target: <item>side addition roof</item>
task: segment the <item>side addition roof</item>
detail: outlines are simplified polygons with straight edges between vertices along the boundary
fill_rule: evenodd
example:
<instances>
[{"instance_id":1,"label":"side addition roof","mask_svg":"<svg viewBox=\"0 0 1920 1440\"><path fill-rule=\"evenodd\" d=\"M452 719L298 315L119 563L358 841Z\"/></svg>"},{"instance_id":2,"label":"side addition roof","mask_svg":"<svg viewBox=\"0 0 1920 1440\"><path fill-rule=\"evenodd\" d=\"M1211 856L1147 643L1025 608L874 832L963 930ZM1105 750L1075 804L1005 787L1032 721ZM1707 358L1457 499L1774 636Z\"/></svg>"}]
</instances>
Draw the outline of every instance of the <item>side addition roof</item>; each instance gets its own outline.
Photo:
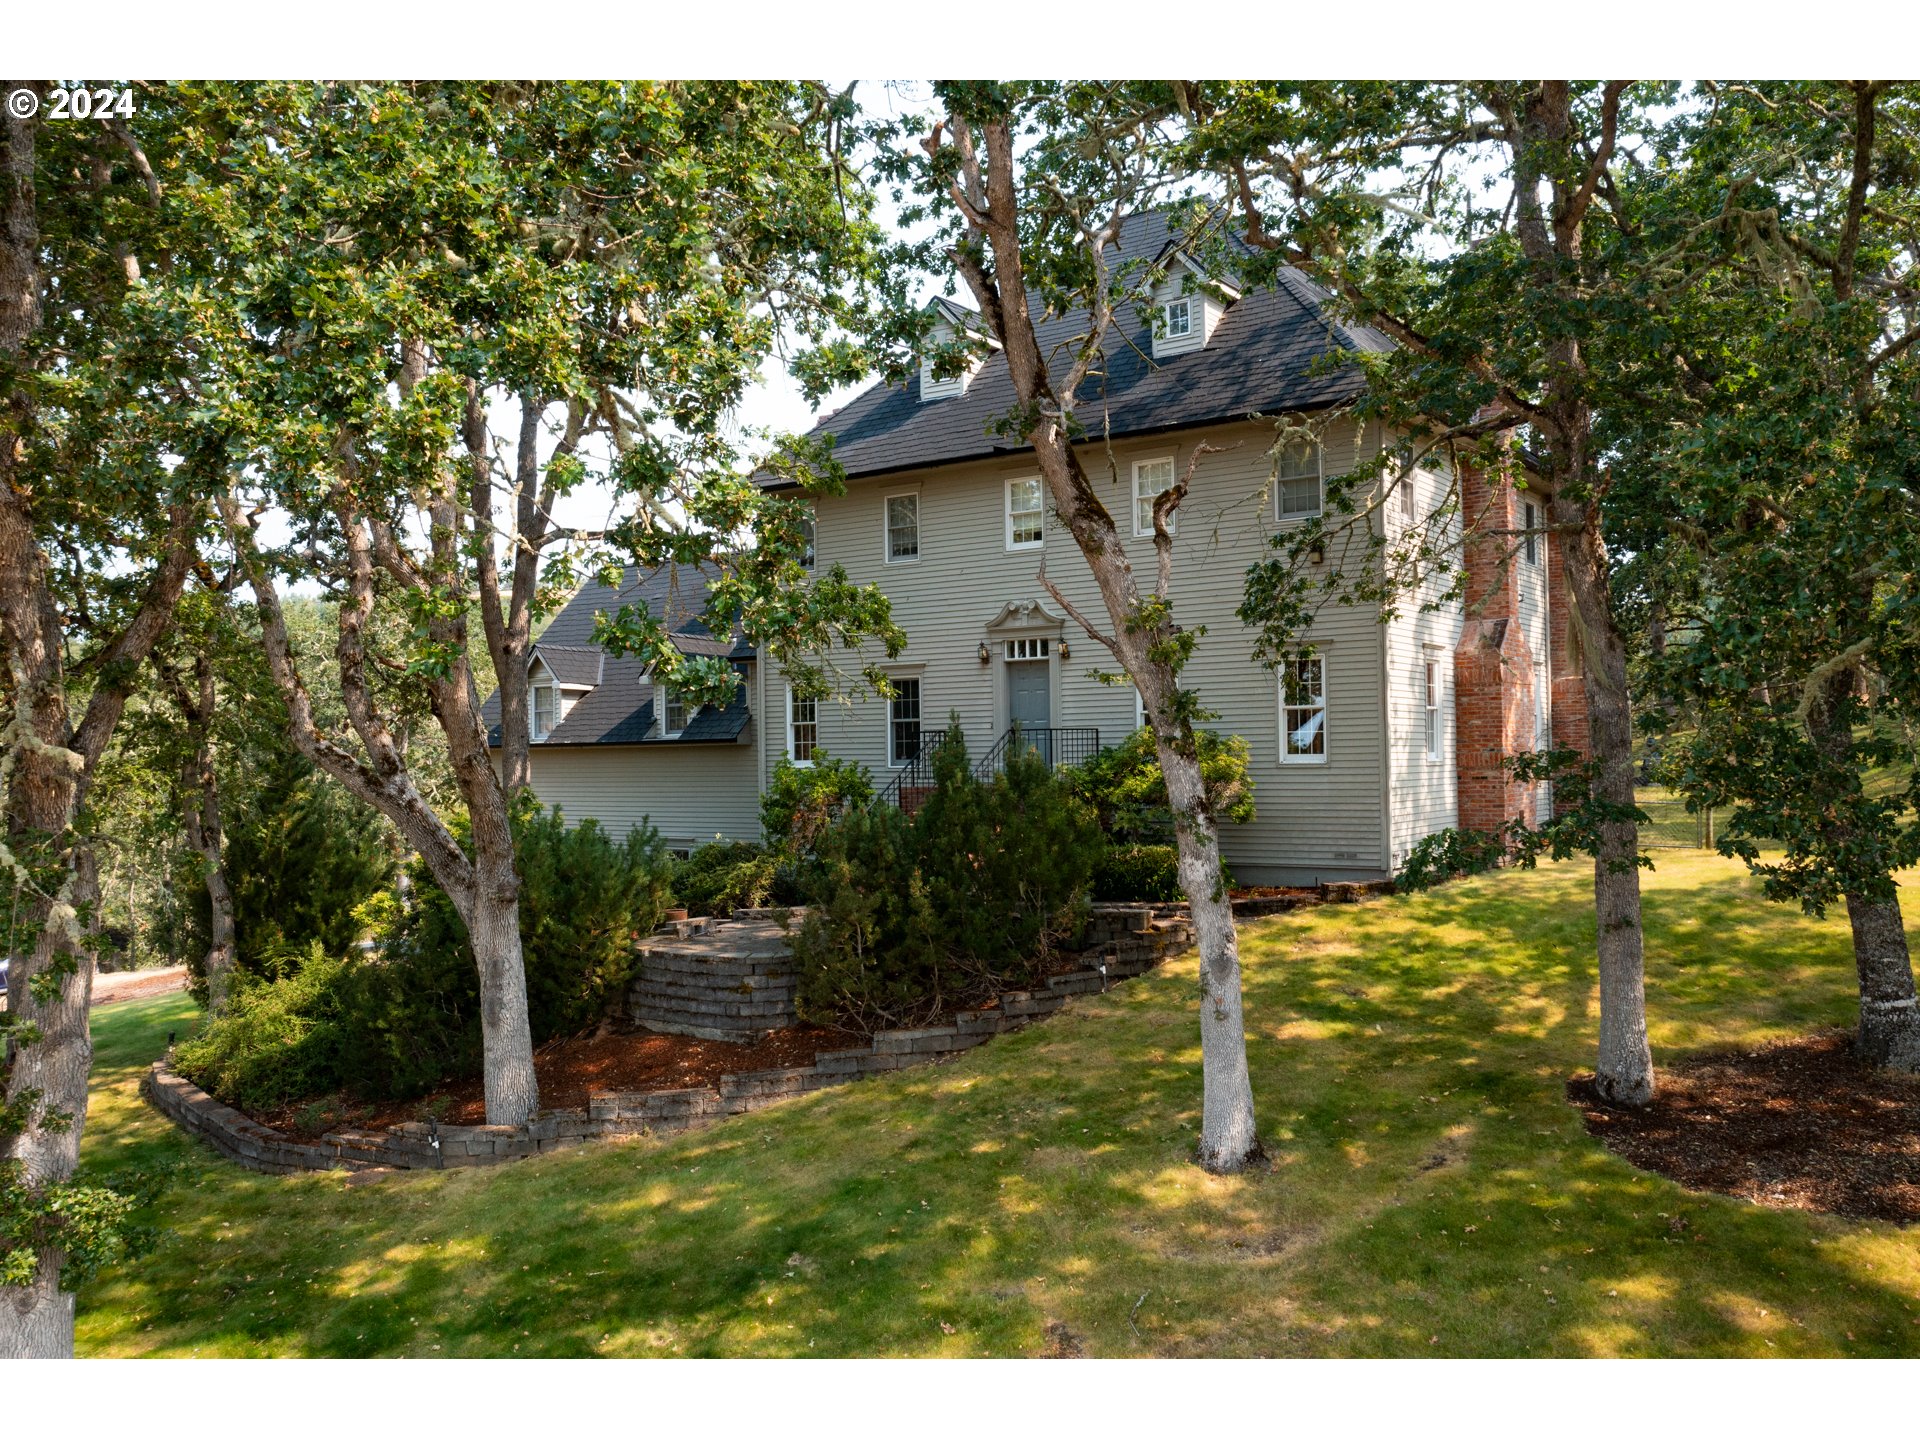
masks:
<instances>
[{"instance_id":1,"label":"side addition roof","mask_svg":"<svg viewBox=\"0 0 1920 1440\"><path fill-rule=\"evenodd\" d=\"M737 741L750 719L744 682L728 706L701 708L681 735L669 739L656 734L655 686L645 681L646 668L634 657L610 655L591 641L597 614L617 612L622 606L644 604L667 624L676 646L688 654L727 657L740 669L754 652L741 638L713 636L701 618L711 576L699 567L669 567L644 576L631 567L612 588L589 580L549 623L531 649L564 686L592 686L537 747L600 745L715 743ZM500 744L498 692L485 700L481 715L489 727L489 745Z\"/></svg>"}]
</instances>

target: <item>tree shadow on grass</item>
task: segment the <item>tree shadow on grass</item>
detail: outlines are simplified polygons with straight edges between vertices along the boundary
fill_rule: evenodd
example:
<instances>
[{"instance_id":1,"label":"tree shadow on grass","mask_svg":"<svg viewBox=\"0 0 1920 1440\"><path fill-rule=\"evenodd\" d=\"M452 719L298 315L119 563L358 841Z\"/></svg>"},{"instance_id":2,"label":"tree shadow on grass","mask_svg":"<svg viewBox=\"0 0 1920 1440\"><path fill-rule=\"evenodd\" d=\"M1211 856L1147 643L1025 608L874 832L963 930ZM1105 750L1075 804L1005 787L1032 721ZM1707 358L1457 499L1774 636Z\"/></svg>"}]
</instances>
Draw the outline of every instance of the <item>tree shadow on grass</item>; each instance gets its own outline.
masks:
<instances>
[{"instance_id":1,"label":"tree shadow on grass","mask_svg":"<svg viewBox=\"0 0 1920 1440\"><path fill-rule=\"evenodd\" d=\"M1210 1177L1189 1164L1200 1104L1195 968L1186 960L940 1066L864 1081L670 1140L595 1145L501 1169L409 1176L350 1190L337 1175L271 1180L212 1163L204 1181L162 1201L177 1238L161 1255L108 1277L82 1297L82 1333L94 1350L300 1354L1037 1354L1065 1334L1097 1354L1910 1354L1917 1264L1914 1236L1688 1194L1607 1154L1585 1135L1561 1088L1592 1045L1591 911L1581 909L1585 876L1567 868L1477 881L1427 896L1289 915L1245 928L1251 1066L1272 1168L1244 1176ZM1822 966L1832 937L1791 915L1714 945L1688 935L1690 900L1651 892L1652 970L1691 983L1667 1002L1690 1026L1726 1012L1739 1032L1791 1021L1794 1001L1763 1002L1783 976ZM1696 885L1711 915L1723 882Z\"/></svg>"}]
</instances>

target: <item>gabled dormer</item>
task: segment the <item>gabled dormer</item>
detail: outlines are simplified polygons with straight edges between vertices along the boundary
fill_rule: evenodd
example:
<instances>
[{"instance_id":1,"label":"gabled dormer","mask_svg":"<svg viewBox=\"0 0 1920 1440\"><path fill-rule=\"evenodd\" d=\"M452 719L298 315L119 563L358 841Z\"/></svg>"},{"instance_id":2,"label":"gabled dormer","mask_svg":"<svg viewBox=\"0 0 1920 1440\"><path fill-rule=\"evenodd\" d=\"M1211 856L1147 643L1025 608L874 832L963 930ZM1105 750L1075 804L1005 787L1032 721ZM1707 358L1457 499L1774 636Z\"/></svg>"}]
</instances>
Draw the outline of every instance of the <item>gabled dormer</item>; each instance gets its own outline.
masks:
<instances>
[{"instance_id":1,"label":"gabled dormer","mask_svg":"<svg viewBox=\"0 0 1920 1440\"><path fill-rule=\"evenodd\" d=\"M997 343L987 332L985 324L977 314L943 297L938 297L928 306L936 318L926 340L919 366L919 394L922 402L958 397L965 394L973 379L984 365L990 350L999 348ZM962 344L968 345L971 352L958 372L935 378L935 367L941 351Z\"/></svg>"},{"instance_id":2,"label":"gabled dormer","mask_svg":"<svg viewBox=\"0 0 1920 1440\"><path fill-rule=\"evenodd\" d=\"M596 647L560 645L536 645L529 658L528 671L531 740L544 743L565 720L574 707L602 683L606 655Z\"/></svg>"},{"instance_id":3,"label":"gabled dormer","mask_svg":"<svg viewBox=\"0 0 1920 1440\"><path fill-rule=\"evenodd\" d=\"M1204 349L1225 312L1241 296L1238 287L1203 269L1172 241L1155 261L1155 269L1165 272L1152 290L1150 320L1153 357L1158 360Z\"/></svg>"}]
</instances>

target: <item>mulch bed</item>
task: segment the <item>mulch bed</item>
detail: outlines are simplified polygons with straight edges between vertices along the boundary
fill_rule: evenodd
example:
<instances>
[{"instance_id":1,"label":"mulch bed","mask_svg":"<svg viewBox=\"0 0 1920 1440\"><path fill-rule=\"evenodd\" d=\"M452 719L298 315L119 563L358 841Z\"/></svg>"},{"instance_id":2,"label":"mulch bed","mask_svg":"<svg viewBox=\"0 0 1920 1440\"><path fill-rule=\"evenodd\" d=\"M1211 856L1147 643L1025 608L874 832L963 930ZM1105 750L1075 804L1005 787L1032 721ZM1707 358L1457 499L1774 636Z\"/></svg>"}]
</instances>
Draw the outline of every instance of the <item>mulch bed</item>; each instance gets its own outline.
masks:
<instances>
[{"instance_id":1,"label":"mulch bed","mask_svg":"<svg viewBox=\"0 0 1920 1440\"><path fill-rule=\"evenodd\" d=\"M1661 1070L1655 1101L1643 1110L1613 1109L1598 1098L1589 1075L1568 1084L1568 1096L1583 1110L1588 1131L1621 1157L1693 1189L1718 1191L1759 1204L1906 1223L1920 1222L1920 1078L1875 1070L1854 1058L1849 1032L1822 1033L1749 1051L1701 1055Z\"/></svg>"},{"instance_id":2,"label":"mulch bed","mask_svg":"<svg viewBox=\"0 0 1920 1440\"><path fill-rule=\"evenodd\" d=\"M542 1110L586 1110L589 1090L639 1091L715 1085L724 1074L811 1065L818 1053L863 1045L861 1037L827 1027L800 1025L776 1031L754 1044L721 1042L660 1033L638 1028L555 1039L535 1051L535 1066ZM478 1076L448 1085L426 1098L364 1106L343 1100L326 1107L331 1113L321 1128L341 1126L375 1130L433 1115L445 1124L476 1125L485 1123L483 1083ZM272 1127L293 1130L314 1128L309 1107L298 1105L253 1117Z\"/></svg>"}]
</instances>

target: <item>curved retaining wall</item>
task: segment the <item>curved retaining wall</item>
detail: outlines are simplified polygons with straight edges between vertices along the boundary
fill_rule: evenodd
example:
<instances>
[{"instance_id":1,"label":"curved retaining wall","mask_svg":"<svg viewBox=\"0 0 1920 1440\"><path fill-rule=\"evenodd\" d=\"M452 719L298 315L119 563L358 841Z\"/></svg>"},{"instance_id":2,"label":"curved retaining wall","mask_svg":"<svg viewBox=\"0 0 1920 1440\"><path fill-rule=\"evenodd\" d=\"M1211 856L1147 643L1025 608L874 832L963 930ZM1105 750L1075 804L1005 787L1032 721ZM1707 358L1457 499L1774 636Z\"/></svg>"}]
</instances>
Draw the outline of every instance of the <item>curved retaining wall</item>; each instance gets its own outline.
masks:
<instances>
[{"instance_id":1,"label":"curved retaining wall","mask_svg":"<svg viewBox=\"0 0 1920 1440\"><path fill-rule=\"evenodd\" d=\"M1054 1013L1076 994L1098 993L1117 981L1138 975L1192 946L1191 922L1163 907L1113 907L1096 916L1096 936L1102 942L1082 968L1049 979L1044 989L1003 993L993 1009L958 1012L947 1025L875 1033L866 1046L818 1054L813 1065L726 1075L715 1087L590 1094L588 1112L554 1112L525 1127L441 1125L411 1122L383 1131L338 1131L306 1142L261 1124L211 1096L158 1060L142 1082L142 1093L161 1113L246 1168L274 1175L308 1170L439 1169L498 1164L602 1137L684 1131L868 1075L934 1062Z\"/></svg>"}]
</instances>

